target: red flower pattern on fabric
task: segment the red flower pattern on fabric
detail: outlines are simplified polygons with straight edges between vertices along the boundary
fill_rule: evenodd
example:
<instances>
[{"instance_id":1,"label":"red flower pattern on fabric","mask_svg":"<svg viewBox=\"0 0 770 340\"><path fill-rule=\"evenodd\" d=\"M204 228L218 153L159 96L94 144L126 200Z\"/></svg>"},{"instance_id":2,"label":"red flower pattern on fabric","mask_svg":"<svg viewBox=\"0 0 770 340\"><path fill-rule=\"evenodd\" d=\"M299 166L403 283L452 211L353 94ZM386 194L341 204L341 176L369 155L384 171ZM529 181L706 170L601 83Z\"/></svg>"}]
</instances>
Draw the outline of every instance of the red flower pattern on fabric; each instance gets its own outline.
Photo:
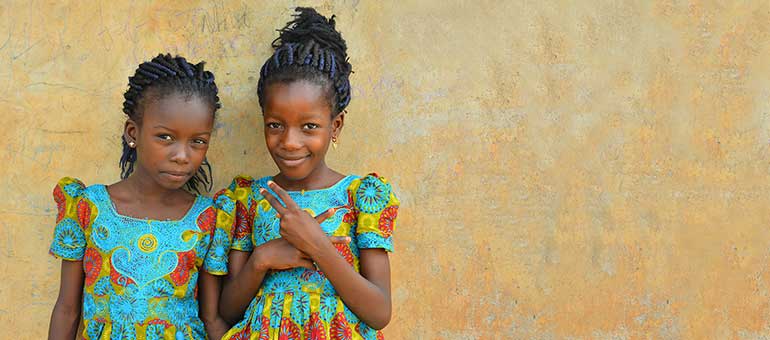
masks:
<instances>
[{"instance_id":1,"label":"red flower pattern on fabric","mask_svg":"<svg viewBox=\"0 0 770 340\"><path fill-rule=\"evenodd\" d=\"M261 319L260 328L260 332L258 340L269 340L269 333L270 321L268 317L262 316Z\"/></svg>"},{"instance_id":2,"label":"red flower pattern on fabric","mask_svg":"<svg viewBox=\"0 0 770 340\"><path fill-rule=\"evenodd\" d=\"M335 315L330 324L330 340L352 340L352 330L349 325L344 315L344 313L340 312Z\"/></svg>"},{"instance_id":3,"label":"red flower pattern on fabric","mask_svg":"<svg viewBox=\"0 0 770 340\"><path fill-rule=\"evenodd\" d=\"M171 279L175 285L179 286L183 285L189 281L190 275L190 271L195 265L195 253L193 249L189 251L177 253L178 257L178 261L177 266L174 271L170 275Z\"/></svg>"},{"instance_id":4,"label":"red flower pattern on fabric","mask_svg":"<svg viewBox=\"0 0 770 340\"><path fill-rule=\"evenodd\" d=\"M85 284L89 286L93 285L96 281L101 271L102 265L102 257L96 249L90 247L86 249L83 262L85 275Z\"/></svg>"},{"instance_id":5,"label":"red flower pattern on fabric","mask_svg":"<svg viewBox=\"0 0 770 340\"><path fill-rule=\"evenodd\" d=\"M305 324L304 329L305 336L307 340L327 340L325 331L323 323L319 316L318 312L313 312L315 313L311 313L310 317L307 323Z\"/></svg>"},{"instance_id":6,"label":"red flower pattern on fabric","mask_svg":"<svg viewBox=\"0 0 770 340\"><path fill-rule=\"evenodd\" d=\"M197 219L197 224L201 230L205 233L213 234L216 224L216 213L214 207L210 207L200 213Z\"/></svg>"},{"instance_id":7,"label":"red flower pattern on fabric","mask_svg":"<svg viewBox=\"0 0 770 340\"><path fill-rule=\"evenodd\" d=\"M354 256L348 244L340 244L338 243L334 245L340 255L344 257L347 262L352 266L354 266Z\"/></svg>"},{"instance_id":8,"label":"red flower pattern on fabric","mask_svg":"<svg viewBox=\"0 0 770 340\"><path fill-rule=\"evenodd\" d=\"M237 177L235 180L236 182L238 187L250 187L254 181L251 179L241 177Z\"/></svg>"},{"instance_id":9,"label":"red flower pattern on fabric","mask_svg":"<svg viewBox=\"0 0 770 340\"><path fill-rule=\"evenodd\" d=\"M77 215L80 227L84 230L87 228L90 223L91 214L91 210L90 206L87 201L81 199L77 205Z\"/></svg>"},{"instance_id":10,"label":"red flower pattern on fabric","mask_svg":"<svg viewBox=\"0 0 770 340\"><path fill-rule=\"evenodd\" d=\"M385 238L392 236L393 231L393 223L397 216L398 212L398 206L391 206L384 209L381 214L379 220L379 228Z\"/></svg>"},{"instance_id":11,"label":"red flower pattern on fabric","mask_svg":"<svg viewBox=\"0 0 770 340\"><path fill-rule=\"evenodd\" d=\"M251 336L251 331L250 324L247 323L245 328L242 330L232 335L229 339L234 340L249 340Z\"/></svg>"},{"instance_id":12,"label":"red flower pattern on fabric","mask_svg":"<svg viewBox=\"0 0 770 340\"><path fill-rule=\"evenodd\" d=\"M281 340L300 340L300 330L298 326L294 322L287 318L282 318L280 325L280 333L278 339Z\"/></svg>"},{"instance_id":13,"label":"red flower pattern on fabric","mask_svg":"<svg viewBox=\"0 0 770 340\"><path fill-rule=\"evenodd\" d=\"M58 211L56 221L57 225L64 218L66 211L66 199L59 185L54 188L53 193L54 199L57 205L57 209Z\"/></svg>"},{"instance_id":14,"label":"red flower pattern on fabric","mask_svg":"<svg viewBox=\"0 0 770 340\"><path fill-rule=\"evenodd\" d=\"M240 201L236 201L236 221L235 226L233 229L233 237L236 239L241 239L248 235L250 225L249 224L249 219L247 216L246 207Z\"/></svg>"}]
</instances>

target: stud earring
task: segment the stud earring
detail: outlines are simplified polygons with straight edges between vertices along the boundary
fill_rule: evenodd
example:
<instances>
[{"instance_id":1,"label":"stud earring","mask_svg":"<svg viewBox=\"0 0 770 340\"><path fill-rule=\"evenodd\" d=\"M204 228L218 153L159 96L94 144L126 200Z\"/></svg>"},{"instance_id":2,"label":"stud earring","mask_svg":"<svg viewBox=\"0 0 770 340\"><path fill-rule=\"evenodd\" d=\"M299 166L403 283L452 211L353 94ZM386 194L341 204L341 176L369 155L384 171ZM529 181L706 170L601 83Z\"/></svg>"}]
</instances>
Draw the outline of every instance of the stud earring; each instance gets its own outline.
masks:
<instances>
[{"instance_id":1,"label":"stud earring","mask_svg":"<svg viewBox=\"0 0 770 340\"><path fill-rule=\"evenodd\" d=\"M128 143L129 147L131 148L135 148L136 144L135 142L131 141L129 142Z\"/></svg>"},{"instance_id":2,"label":"stud earring","mask_svg":"<svg viewBox=\"0 0 770 340\"><path fill-rule=\"evenodd\" d=\"M337 144L337 137L335 136L333 137L332 138L332 145L333 149L337 149L338 145Z\"/></svg>"}]
</instances>

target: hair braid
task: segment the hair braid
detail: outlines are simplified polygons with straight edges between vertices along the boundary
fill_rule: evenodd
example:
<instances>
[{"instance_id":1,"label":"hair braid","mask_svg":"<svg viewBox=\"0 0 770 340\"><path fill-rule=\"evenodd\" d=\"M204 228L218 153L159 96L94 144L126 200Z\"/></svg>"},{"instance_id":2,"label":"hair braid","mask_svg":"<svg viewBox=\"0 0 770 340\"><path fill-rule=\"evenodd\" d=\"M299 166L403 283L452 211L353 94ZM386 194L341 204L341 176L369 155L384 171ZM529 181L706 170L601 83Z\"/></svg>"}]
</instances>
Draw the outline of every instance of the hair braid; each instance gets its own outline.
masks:
<instances>
[{"instance_id":1,"label":"hair braid","mask_svg":"<svg viewBox=\"0 0 770 340\"><path fill-rule=\"evenodd\" d=\"M209 71L204 70L205 61L194 64L189 63L185 58L179 56L173 57L169 54L160 54L150 61L140 64L136 70L134 75L129 77L128 90L124 93L123 111L129 118L141 126L144 105L149 98L157 99L173 94L182 94L188 96L196 96L213 107L215 113L221 106L214 75ZM193 177L185 184L190 191L200 192L202 188L209 192L212 186L211 165L205 159L201 166ZM137 156L136 149L130 147L122 136L123 153L120 159L121 178L126 179L133 171Z\"/></svg>"},{"instance_id":2,"label":"hair braid","mask_svg":"<svg viewBox=\"0 0 770 340\"><path fill-rule=\"evenodd\" d=\"M281 35L271 43L274 50L273 55L268 58L262 66L258 86L259 105L264 108L265 100L265 88L274 83L286 83L302 80L310 81L323 87L334 116L343 111L349 103L351 98L349 77L353 70L348 60L346 42L335 28L335 16L328 19L312 8L298 7L292 21L288 22L284 28L278 30Z\"/></svg>"}]
</instances>

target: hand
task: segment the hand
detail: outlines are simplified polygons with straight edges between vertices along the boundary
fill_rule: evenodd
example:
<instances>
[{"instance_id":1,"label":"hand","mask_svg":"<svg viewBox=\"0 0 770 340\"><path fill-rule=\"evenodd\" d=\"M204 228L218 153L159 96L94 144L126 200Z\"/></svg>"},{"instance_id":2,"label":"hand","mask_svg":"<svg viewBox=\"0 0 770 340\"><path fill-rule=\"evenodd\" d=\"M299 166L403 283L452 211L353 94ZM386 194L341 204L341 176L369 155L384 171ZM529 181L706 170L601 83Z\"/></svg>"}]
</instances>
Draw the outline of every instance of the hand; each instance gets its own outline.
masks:
<instances>
[{"instance_id":1,"label":"hand","mask_svg":"<svg viewBox=\"0 0 770 340\"><path fill-rule=\"evenodd\" d=\"M312 270L316 270L315 265L310 257L293 246L285 238L278 238L267 242L257 247L252 254L251 257L254 264L259 270L282 270L300 267ZM347 244L351 241L350 237L333 236L328 238L332 244Z\"/></svg>"},{"instance_id":2,"label":"hand","mask_svg":"<svg viewBox=\"0 0 770 340\"><path fill-rule=\"evenodd\" d=\"M308 213L299 207L288 194L285 190L272 181L268 181L268 185L283 201L286 206L282 205L274 196L264 189L260 189L260 192L279 215L280 221L280 233L282 237L297 249L311 258L317 255L330 245L327 237L320 225L321 222L334 215L334 208L328 210L314 218Z\"/></svg>"},{"instance_id":3,"label":"hand","mask_svg":"<svg viewBox=\"0 0 770 340\"><path fill-rule=\"evenodd\" d=\"M229 325L221 317L217 317L217 319L209 323L204 322L204 323L209 340L219 339L230 329Z\"/></svg>"}]
</instances>

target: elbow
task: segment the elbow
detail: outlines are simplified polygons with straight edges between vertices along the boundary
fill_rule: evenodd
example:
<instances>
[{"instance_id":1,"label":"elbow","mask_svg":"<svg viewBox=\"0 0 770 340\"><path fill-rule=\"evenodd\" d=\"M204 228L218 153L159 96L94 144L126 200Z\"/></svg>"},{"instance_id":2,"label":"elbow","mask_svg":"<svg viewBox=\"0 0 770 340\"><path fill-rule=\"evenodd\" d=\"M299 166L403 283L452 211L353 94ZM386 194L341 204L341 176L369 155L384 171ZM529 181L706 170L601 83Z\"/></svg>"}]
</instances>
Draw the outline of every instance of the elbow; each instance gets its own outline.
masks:
<instances>
[{"instance_id":1,"label":"elbow","mask_svg":"<svg viewBox=\"0 0 770 340\"><path fill-rule=\"evenodd\" d=\"M58 299L54 306L52 315L60 317L69 320L75 319L80 317L81 307L80 303L75 303L65 302Z\"/></svg>"},{"instance_id":2,"label":"elbow","mask_svg":"<svg viewBox=\"0 0 770 340\"><path fill-rule=\"evenodd\" d=\"M227 312L230 312L221 304L220 303L219 310L219 314L220 316L224 321L230 325L232 325L236 324L239 320L237 315L230 315L232 314Z\"/></svg>"},{"instance_id":3,"label":"elbow","mask_svg":"<svg viewBox=\"0 0 770 340\"><path fill-rule=\"evenodd\" d=\"M388 308L378 315L373 318L368 325L372 328L376 330L381 330L387 326L391 320L391 309L389 305Z\"/></svg>"},{"instance_id":4,"label":"elbow","mask_svg":"<svg viewBox=\"0 0 770 340\"><path fill-rule=\"evenodd\" d=\"M219 316L217 315L205 314L201 314L200 317L201 321L205 324L204 325L208 327L208 326L213 324L218 320Z\"/></svg>"}]
</instances>

